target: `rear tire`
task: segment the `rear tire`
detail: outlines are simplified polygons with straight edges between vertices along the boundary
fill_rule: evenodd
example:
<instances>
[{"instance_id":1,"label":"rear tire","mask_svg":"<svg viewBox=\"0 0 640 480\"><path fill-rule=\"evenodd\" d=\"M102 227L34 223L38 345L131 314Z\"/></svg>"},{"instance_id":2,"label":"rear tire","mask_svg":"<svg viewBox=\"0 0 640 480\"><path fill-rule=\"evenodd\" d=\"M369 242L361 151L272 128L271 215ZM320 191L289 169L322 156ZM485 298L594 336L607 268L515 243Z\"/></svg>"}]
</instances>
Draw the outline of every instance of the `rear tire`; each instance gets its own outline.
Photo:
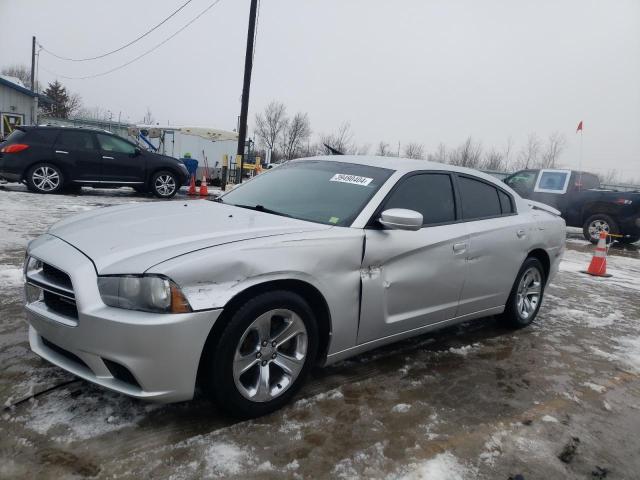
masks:
<instances>
[{"instance_id":1,"label":"rear tire","mask_svg":"<svg viewBox=\"0 0 640 480\"><path fill-rule=\"evenodd\" d=\"M164 170L155 173L152 177L150 185L151 191L156 197L168 199L173 197L177 192L180 187L180 185L175 174L169 171Z\"/></svg>"},{"instance_id":2,"label":"rear tire","mask_svg":"<svg viewBox=\"0 0 640 480\"><path fill-rule=\"evenodd\" d=\"M539 311L543 298L546 279L542 263L536 258L532 257L528 257L523 264L517 275L509 297L505 306L505 310L500 319L508 326L512 328L522 328L529 325L536 317Z\"/></svg>"},{"instance_id":3,"label":"rear tire","mask_svg":"<svg viewBox=\"0 0 640 480\"><path fill-rule=\"evenodd\" d=\"M205 391L219 406L236 417L245 418L257 417L273 412L288 403L302 385L315 359L318 346L318 331L315 316L306 301L296 293L281 290L263 293L251 299L233 313L229 322L220 335L218 341L210 346L203 359L204 383Z\"/></svg>"},{"instance_id":4,"label":"rear tire","mask_svg":"<svg viewBox=\"0 0 640 480\"><path fill-rule=\"evenodd\" d=\"M64 177L60 168L52 164L46 163L38 163L30 168L26 177L27 187L33 192L46 194L59 192L63 189L64 183Z\"/></svg>"},{"instance_id":5,"label":"rear tire","mask_svg":"<svg viewBox=\"0 0 640 480\"><path fill-rule=\"evenodd\" d=\"M589 216L583 225L583 235L585 239L595 244L598 242L600 233L602 231L613 234L619 234L619 228L617 222L610 216L606 214L599 214L601 213Z\"/></svg>"}]
</instances>

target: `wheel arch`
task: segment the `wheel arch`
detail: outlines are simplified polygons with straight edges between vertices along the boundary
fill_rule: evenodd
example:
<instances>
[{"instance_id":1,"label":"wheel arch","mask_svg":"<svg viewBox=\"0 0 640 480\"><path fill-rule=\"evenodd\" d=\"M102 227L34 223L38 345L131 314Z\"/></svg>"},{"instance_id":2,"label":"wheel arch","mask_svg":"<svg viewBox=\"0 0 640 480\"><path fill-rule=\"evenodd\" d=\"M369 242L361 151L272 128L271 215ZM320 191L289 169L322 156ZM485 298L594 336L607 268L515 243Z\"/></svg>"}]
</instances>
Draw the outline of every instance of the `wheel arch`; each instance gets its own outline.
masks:
<instances>
[{"instance_id":1,"label":"wheel arch","mask_svg":"<svg viewBox=\"0 0 640 480\"><path fill-rule=\"evenodd\" d=\"M535 258L539 260L543 266L544 270L545 277L545 281L548 280L551 266L551 262L549 254L542 248L535 248L528 253L527 258Z\"/></svg>"},{"instance_id":2,"label":"wheel arch","mask_svg":"<svg viewBox=\"0 0 640 480\"><path fill-rule=\"evenodd\" d=\"M601 202L597 201L584 205L581 212L581 222L580 227L582 227L589 218L594 215L603 214L611 217L617 221L618 210L615 205L605 202Z\"/></svg>"},{"instance_id":3,"label":"wheel arch","mask_svg":"<svg viewBox=\"0 0 640 480\"><path fill-rule=\"evenodd\" d=\"M249 299L265 292L280 290L287 290L298 294L307 302L316 316L319 335L318 344L318 350L315 361L316 364L321 364L327 355L332 331L330 310L327 302L322 293L313 284L297 279L275 279L252 285L237 293L226 303L220 316L211 329L204 346L198 369L198 382L200 382L204 370L203 366L207 362L207 357L215 346L234 313Z\"/></svg>"}]
</instances>

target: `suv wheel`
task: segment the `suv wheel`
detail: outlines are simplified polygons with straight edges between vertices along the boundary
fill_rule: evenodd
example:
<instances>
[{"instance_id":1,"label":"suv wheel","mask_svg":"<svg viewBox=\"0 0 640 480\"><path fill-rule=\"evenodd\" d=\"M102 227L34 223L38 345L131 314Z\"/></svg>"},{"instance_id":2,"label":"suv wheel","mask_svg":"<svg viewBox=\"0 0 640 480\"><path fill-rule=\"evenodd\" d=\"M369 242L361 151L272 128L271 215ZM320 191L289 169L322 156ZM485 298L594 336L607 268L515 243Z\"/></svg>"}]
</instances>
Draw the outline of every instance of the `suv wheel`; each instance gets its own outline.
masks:
<instances>
[{"instance_id":1,"label":"suv wheel","mask_svg":"<svg viewBox=\"0 0 640 480\"><path fill-rule=\"evenodd\" d=\"M279 409L288 402L301 386L315 358L318 338L316 321L313 312L305 300L295 293L286 291L265 292L253 298L235 312L216 343L209 351L205 361L205 387L217 404L234 415L244 418L257 417Z\"/></svg>"},{"instance_id":2,"label":"suv wheel","mask_svg":"<svg viewBox=\"0 0 640 480\"><path fill-rule=\"evenodd\" d=\"M171 172L167 171L159 171L153 175L151 183L151 190L154 195L160 198L171 198L178 192L179 185L175 175Z\"/></svg>"},{"instance_id":3,"label":"suv wheel","mask_svg":"<svg viewBox=\"0 0 640 480\"><path fill-rule=\"evenodd\" d=\"M30 190L40 193L57 193L63 188L64 182L64 178L60 169L56 166L46 163L40 163L32 167L29 171L26 178L27 186Z\"/></svg>"},{"instance_id":4,"label":"suv wheel","mask_svg":"<svg viewBox=\"0 0 640 480\"><path fill-rule=\"evenodd\" d=\"M502 320L509 326L516 328L521 328L527 326L534 320L538 313L543 297L545 282L545 276L543 267L540 261L532 256L526 259L518 273L504 311L502 315Z\"/></svg>"},{"instance_id":5,"label":"suv wheel","mask_svg":"<svg viewBox=\"0 0 640 480\"><path fill-rule=\"evenodd\" d=\"M585 239L595 244L598 242L601 230L607 232L605 233L618 234L619 233L619 229L615 220L607 214L596 214L588 217L583 226L583 235Z\"/></svg>"}]
</instances>

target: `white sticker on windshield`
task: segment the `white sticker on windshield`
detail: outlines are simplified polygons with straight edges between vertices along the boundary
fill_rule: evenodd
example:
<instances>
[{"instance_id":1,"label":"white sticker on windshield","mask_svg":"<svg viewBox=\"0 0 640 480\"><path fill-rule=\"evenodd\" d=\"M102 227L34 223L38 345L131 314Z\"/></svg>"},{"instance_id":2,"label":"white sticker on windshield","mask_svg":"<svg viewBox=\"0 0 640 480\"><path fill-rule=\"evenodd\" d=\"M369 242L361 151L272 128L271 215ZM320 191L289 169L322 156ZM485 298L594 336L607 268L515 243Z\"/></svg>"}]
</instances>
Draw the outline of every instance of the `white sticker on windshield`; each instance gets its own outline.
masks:
<instances>
[{"instance_id":1,"label":"white sticker on windshield","mask_svg":"<svg viewBox=\"0 0 640 480\"><path fill-rule=\"evenodd\" d=\"M345 174L336 174L329 180L331 181L361 185L366 186L370 184L373 180L373 178L359 176L355 175Z\"/></svg>"}]
</instances>

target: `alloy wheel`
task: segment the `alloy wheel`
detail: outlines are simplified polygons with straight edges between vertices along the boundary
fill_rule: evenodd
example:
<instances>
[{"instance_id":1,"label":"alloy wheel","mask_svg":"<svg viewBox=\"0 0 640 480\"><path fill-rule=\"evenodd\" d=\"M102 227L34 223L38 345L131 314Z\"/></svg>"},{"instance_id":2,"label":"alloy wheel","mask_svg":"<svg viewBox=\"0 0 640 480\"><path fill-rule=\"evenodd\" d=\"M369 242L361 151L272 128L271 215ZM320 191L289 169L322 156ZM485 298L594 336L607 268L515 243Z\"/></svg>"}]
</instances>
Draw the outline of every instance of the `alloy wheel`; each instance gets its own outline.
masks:
<instances>
[{"instance_id":1,"label":"alloy wheel","mask_svg":"<svg viewBox=\"0 0 640 480\"><path fill-rule=\"evenodd\" d=\"M530 267L523 274L519 283L517 293L517 311L521 318L525 320L529 318L535 313L540 301L542 293L542 276L539 270L535 267Z\"/></svg>"},{"instance_id":2,"label":"alloy wheel","mask_svg":"<svg viewBox=\"0 0 640 480\"><path fill-rule=\"evenodd\" d=\"M600 219L596 219L591 222L588 227L588 232L592 239L598 240L601 232L603 231L610 234L610 225L604 220Z\"/></svg>"},{"instance_id":3,"label":"alloy wheel","mask_svg":"<svg viewBox=\"0 0 640 480\"><path fill-rule=\"evenodd\" d=\"M60 183L60 175L54 168L47 166L41 166L34 170L32 174L32 179L33 183L38 190L45 192L50 192L56 190Z\"/></svg>"},{"instance_id":4,"label":"alloy wheel","mask_svg":"<svg viewBox=\"0 0 640 480\"><path fill-rule=\"evenodd\" d=\"M174 192L176 188L176 184L174 178L170 175L166 174L162 174L157 177L155 181L155 188L158 193L163 196L169 196Z\"/></svg>"},{"instance_id":5,"label":"alloy wheel","mask_svg":"<svg viewBox=\"0 0 640 480\"><path fill-rule=\"evenodd\" d=\"M306 358L308 343L308 336L306 327L300 316L288 309L273 309L257 317L244 332L236 348L233 361L233 376L235 384L242 396L254 402L268 402L285 392L296 380L303 368Z\"/></svg>"}]
</instances>

